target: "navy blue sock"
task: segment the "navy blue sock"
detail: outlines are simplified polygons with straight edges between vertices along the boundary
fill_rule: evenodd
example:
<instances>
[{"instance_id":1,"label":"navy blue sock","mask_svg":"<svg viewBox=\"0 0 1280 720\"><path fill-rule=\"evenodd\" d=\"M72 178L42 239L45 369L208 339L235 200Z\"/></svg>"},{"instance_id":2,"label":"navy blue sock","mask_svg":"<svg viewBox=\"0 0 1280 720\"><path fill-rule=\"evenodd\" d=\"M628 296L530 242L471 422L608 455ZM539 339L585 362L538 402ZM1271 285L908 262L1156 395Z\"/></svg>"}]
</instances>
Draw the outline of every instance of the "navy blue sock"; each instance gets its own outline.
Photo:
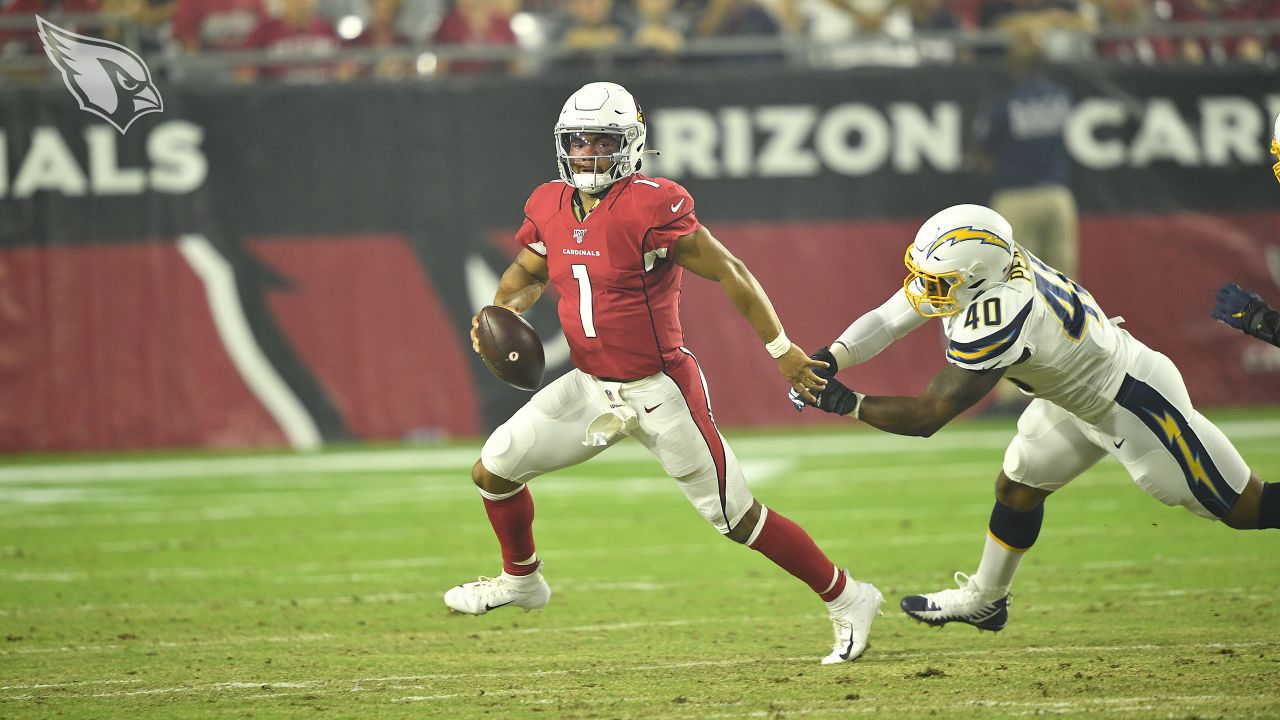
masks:
<instances>
[{"instance_id":1,"label":"navy blue sock","mask_svg":"<svg viewBox=\"0 0 1280 720\"><path fill-rule=\"evenodd\" d=\"M1259 510L1258 525L1259 529L1280 528L1280 483L1264 483L1259 504Z\"/></svg>"},{"instance_id":2,"label":"navy blue sock","mask_svg":"<svg viewBox=\"0 0 1280 720\"><path fill-rule=\"evenodd\" d=\"M1044 510L1043 502L1031 511L1021 512L1012 509L1002 504L997 500L994 506L989 523L989 531L996 540L1013 550L1027 550L1036 542L1042 525Z\"/></svg>"}]
</instances>

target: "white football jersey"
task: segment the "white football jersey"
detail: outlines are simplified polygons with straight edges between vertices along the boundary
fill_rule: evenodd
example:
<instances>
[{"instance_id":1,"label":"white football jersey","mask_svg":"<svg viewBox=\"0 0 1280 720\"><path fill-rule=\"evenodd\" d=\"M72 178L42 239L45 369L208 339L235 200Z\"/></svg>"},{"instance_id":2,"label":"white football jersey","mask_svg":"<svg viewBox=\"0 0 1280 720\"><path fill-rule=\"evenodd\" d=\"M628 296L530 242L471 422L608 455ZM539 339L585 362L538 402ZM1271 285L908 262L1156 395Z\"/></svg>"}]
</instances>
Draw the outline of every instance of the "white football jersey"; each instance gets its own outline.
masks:
<instances>
[{"instance_id":1,"label":"white football jersey","mask_svg":"<svg viewBox=\"0 0 1280 720\"><path fill-rule=\"evenodd\" d=\"M980 294L961 313L943 319L949 343L946 353L949 362L973 370L1007 367L1005 377L1016 382L1025 392L1050 401L1087 422L1098 422L1112 406L1123 377L1139 354L1149 349L1108 318L1085 289L1015 244L1013 268L1009 279Z\"/></svg>"}]
</instances>

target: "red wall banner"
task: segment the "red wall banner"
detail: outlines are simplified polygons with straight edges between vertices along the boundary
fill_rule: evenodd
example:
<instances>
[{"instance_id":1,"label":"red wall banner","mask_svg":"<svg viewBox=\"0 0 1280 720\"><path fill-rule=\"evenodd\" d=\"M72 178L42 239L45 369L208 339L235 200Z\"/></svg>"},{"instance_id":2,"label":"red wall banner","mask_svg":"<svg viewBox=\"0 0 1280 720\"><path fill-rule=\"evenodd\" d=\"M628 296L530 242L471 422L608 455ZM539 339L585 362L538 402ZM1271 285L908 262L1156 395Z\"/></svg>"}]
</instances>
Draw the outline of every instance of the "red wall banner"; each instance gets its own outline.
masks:
<instances>
[{"instance_id":1,"label":"red wall banner","mask_svg":"<svg viewBox=\"0 0 1280 720\"><path fill-rule=\"evenodd\" d=\"M0 452L151 447L246 447L286 445L281 427L244 381L215 325L204 286L171 241L120 245L16 249L0 252L0 398ZM250 243L256 254L290 282L290 287L270 292L267 300L287 339L333 400L354 438L370 440L442 435L473 435L481 431L473 380L453 325L431 284L403 241L387 236L258 240Z\"/></svg>"}]
</instances>

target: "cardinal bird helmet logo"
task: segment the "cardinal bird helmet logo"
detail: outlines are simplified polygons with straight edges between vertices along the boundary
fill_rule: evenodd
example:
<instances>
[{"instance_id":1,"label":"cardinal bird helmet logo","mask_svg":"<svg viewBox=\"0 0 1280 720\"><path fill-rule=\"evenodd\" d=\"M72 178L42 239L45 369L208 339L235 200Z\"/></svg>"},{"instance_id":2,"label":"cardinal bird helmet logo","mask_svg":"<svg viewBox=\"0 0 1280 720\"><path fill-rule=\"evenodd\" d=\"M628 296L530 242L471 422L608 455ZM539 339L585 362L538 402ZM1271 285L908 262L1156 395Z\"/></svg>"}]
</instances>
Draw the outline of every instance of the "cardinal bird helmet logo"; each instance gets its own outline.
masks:
<instances>
[{"instance_id":1,"label":"cardinal bird helmet logo","mask_svg":"<svg viewBox=\"0 0 1280 720\"><path fill-rule=\"evenodd\" d=\"M131 50L117 43L73 33L37 16L39 35L49 59L60 72L65 85L77 100L81 109L100 116L123 134L135 120L145 114L163 111L163 101L148 68L141 58Z\"/></svg>"}]
</instances>

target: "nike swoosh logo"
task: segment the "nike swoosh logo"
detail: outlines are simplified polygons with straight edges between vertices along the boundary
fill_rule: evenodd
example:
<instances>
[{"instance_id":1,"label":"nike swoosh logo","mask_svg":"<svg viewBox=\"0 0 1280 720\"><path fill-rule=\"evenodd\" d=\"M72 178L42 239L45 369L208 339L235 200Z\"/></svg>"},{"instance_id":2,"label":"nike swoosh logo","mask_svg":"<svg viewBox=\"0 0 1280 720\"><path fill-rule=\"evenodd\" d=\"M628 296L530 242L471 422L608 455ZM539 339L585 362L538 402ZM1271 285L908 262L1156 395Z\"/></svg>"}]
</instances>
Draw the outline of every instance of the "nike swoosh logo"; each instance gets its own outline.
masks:
<instances>
[{"instance_id":1,"label":"nike swoosh logo","mask_svg":"<svg viewBox=\"0 0 1280 720\"><path fill-rule=\"evenodd\" d=\"M510 604L515 601L514 600L508 601L504 603L493 605L486 604L486 610L490 611L497 608L502 607L506 605Z\"/></svg>"},{"instance_id":2,"label":"nike swoosh logo","mask_svg":"<svg viewBox=\"0 0 1280 720\"><path fill-rule=\"evenodd\" d=\"M1124 444L1125 440L1126 439L1122 439L1118 442L1113 442L1114 447L1118 449Z\"/></svg>"},{"instance_id":3,"label":"nike swoosh logo","mask_svg":"<svg viewBox=\"0 0 1280 720\"><path fill-rule=\"evenodd\" d=\"M662 403L658 403L660 404L650 407L646 406L644 409L646 413L651 413L661 406Z\"/></svg>"},{"instance_id":4,"label":"nike swoosh logo","mask_svg":"<svg viewBox=\"0 0 1280 720\"><path fill-rule=\"evenodd\" d=\"M670 208L673 213L678 211L683 204L684 200L683 197L680 201L670 206Z\"/></svg>"},{"instance_id":5,"label":"nike swoosh logo","mask_svg":"<svg viewBox=\"0 0 1280 720\"><path fill-rule=\"evenodd\" d=\"M847 646L844 651L840 655L841 659L845 660L849 660L853 647L854 643L853 634L851 628Z\"/></svg>"}]
</instances>

